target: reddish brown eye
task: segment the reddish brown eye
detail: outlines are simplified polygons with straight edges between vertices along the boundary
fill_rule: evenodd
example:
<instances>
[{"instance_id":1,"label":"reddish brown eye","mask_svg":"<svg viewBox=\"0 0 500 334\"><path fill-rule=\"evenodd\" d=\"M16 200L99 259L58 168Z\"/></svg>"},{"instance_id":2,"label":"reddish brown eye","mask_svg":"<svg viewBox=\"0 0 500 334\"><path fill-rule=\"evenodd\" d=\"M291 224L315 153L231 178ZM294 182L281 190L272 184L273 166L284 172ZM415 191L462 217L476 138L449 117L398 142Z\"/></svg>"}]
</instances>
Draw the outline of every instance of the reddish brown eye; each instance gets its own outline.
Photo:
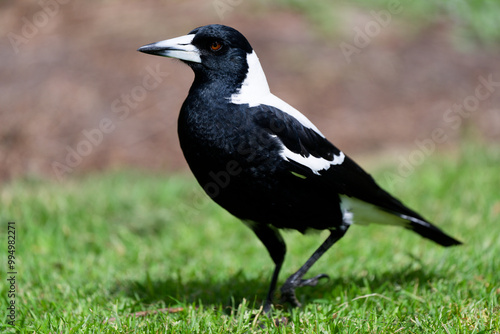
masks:
<instances>
[{"instance_id":1,"label":"reddish brown eye","mask_svg":"<svg viewBox=\"0 0 500 334\"><path fill-rule=\"evenodd\" d=\"M211 50L214 51L218 51L222 48L222 44L220 42L216 41L214 41L210 46Z\"/></svg>"}]
</instances>

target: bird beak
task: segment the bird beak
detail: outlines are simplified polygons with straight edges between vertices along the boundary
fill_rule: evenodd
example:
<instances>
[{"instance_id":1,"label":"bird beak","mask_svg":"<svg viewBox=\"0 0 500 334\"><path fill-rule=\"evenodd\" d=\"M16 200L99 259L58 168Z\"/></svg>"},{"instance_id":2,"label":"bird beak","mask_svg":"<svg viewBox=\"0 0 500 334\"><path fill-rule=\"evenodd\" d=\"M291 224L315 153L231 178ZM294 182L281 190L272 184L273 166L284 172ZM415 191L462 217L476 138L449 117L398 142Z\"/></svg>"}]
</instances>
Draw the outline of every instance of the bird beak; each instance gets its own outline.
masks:
<instances>
[{"instance_id":1,"label":"bird beak","mask_svg":"<svg viewBox=\"0 0 500 334\"><path fill-rule=\"evenodd\" d=\"M162 41L145 45L139 48L138 51L143 52L149 54L162 56L174 58L189 62L201 63L201 59L199 49L192 44L191 43L195 35L193 34L187 35Z\"/></svg>"}]
</instances>

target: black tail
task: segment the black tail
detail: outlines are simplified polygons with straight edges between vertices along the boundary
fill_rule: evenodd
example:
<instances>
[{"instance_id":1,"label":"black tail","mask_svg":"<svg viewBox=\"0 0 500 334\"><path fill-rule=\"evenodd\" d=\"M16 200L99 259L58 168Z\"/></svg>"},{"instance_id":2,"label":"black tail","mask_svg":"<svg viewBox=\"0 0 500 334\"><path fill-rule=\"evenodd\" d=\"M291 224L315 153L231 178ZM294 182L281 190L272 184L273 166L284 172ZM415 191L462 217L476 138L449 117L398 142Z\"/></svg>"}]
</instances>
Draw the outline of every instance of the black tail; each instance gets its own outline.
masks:
<instances>
[{"instance_id":1,"label":"black tail","mask_svg":"<svg viewBox=\"0 0 500 334\"><path fill-rule=\"evenodd\" d=\"M461 244L463 243L451 237L445 233L435 226L425 221L412 217L403 217L410 222L409 226L407 228L417 233L423 237L431 240L443 246L447 247Z\"/></svg>"}]
</instances>

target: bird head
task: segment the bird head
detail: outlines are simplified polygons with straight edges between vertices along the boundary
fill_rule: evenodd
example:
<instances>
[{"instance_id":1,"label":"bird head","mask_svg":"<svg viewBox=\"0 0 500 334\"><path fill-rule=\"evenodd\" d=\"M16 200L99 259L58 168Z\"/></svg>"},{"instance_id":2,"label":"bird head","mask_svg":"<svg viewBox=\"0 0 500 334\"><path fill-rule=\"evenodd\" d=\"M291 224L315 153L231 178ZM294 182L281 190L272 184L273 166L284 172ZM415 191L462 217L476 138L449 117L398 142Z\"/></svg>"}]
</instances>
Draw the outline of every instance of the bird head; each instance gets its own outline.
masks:
<instances>
[{"instance_id":1,"label":"bird head","mask_svg":"<svg viewBox=\"0 0 500 334\"><path fill-rule=\"evenodd\" d=\"M224 77L241 77L239 81L243 81L248 71L249 65L246 58L253 53L253 49L245 37L239 31L227 26L214 24L200 27L193 30L186 35L153 43L140 47L138 51L154 55L162 56L179 59L191 67L197 76L206 77L210 79L220 79Z\"/></svg>"}]
</instances>

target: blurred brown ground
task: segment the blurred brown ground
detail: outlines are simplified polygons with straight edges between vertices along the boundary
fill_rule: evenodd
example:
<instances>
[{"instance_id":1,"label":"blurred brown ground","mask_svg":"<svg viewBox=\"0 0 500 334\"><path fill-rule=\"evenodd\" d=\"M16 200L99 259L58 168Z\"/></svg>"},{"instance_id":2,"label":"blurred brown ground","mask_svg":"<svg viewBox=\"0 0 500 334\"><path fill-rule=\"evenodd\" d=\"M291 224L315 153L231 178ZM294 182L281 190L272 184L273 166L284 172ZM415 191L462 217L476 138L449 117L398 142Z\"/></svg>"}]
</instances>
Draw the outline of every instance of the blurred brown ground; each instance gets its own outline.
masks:
<instances>
[{"instance_id":1,"label":"blurred brown ground","mask_svg":"<svg viewBox=\"0 0 500 334\"><path fill-rule=\"evenodd\" d=\"M135 50L144 44L181 35L200 25L219 23L235 27L247 37L259 55L273 92L308 116L332 142L352 156L408 152L419 148L414 141L431 138L433 129L442 128L448 139L435 145L438 152L457 146L470 128L480 140L493 141L500 139L500 89L496 88L455 130L444 117L448 108L474 94L480 76L500 81L500 63L497 50L477 46L460 47L451 32L454 23L444 19L438 22L430 22L419 30L397 17L347 62L339 46L342 41L353 45L353 27L362 27L373 18L365 11L348 7L333 17L342 17L337 34L325 36L301 13L280 7L243 1L230 10L219 16L212 1L144 1L140 2L47 0L39 2L0 1L0 181L27 176L57 178L53 163L67 166L65 178L95 170L134 168L165 172L187 168L177 141L176 126L177 114L193 79L192 70L176 61L142 54ZM147 92L142 81L155 69L162 73L158 87ZM80 149L81 157L67 164L68 152ZM96 132L103 120L109 120L105 127L110 133ZM52 3L45 13L40 3ZM84 133L94 134L92 145Z\"/></svg>"}]
</instances>

